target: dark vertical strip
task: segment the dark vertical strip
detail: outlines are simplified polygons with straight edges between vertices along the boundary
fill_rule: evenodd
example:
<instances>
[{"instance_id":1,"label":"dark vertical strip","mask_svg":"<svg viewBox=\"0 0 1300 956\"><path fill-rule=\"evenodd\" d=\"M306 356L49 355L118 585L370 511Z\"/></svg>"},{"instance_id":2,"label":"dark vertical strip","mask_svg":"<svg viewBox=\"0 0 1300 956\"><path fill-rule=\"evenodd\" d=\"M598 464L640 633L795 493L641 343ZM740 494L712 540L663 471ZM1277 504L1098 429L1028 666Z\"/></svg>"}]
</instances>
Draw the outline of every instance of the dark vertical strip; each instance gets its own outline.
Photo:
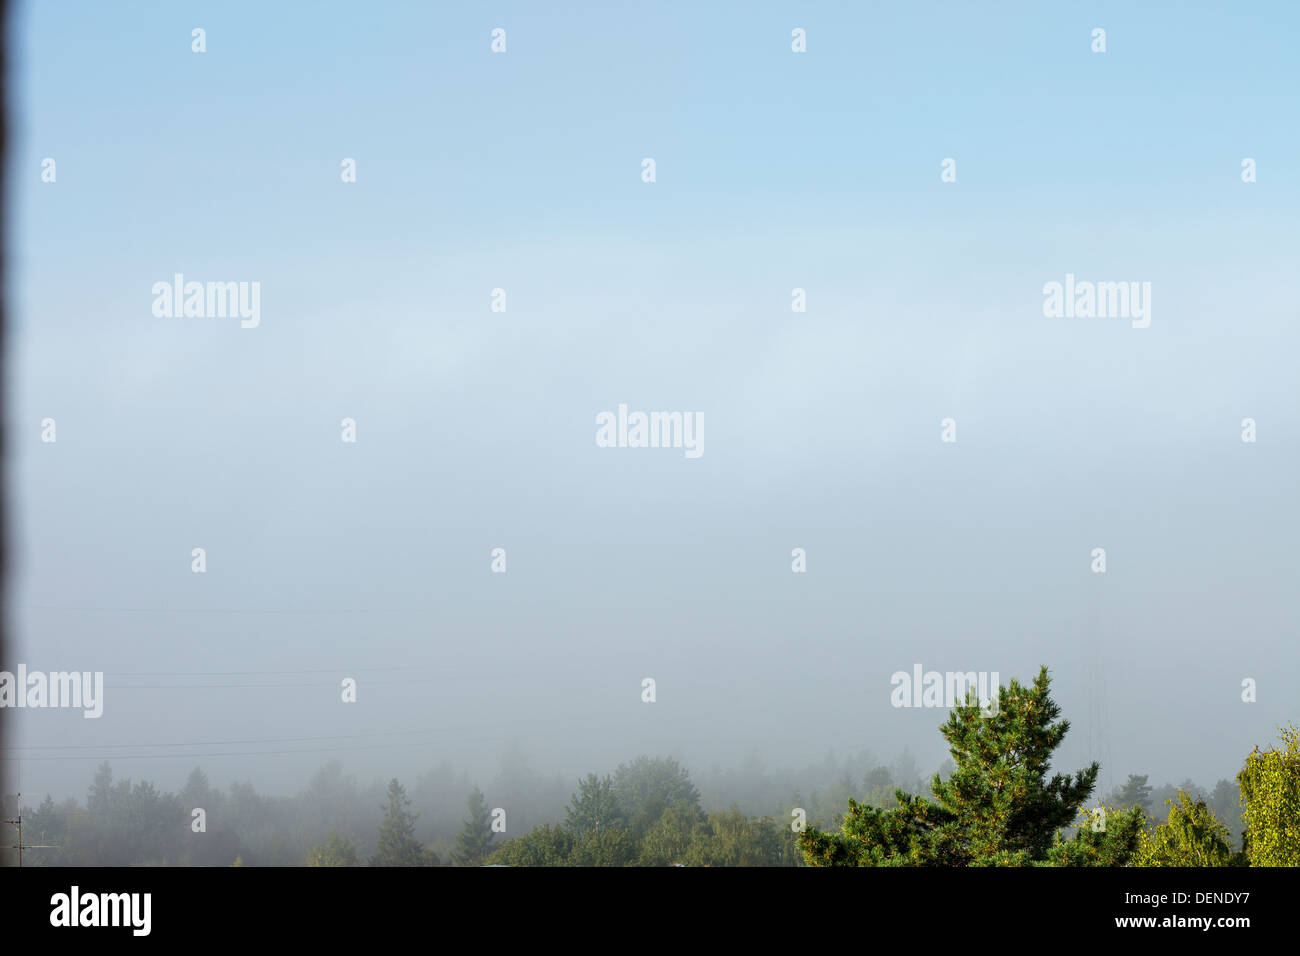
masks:
<instances>
[{"instance_id":1,"label":"dark vertical strip","mask_svg":"<svg viewBox=\"0 0 1300 956\"><path fill-rule=\"evenodd\" d=\"M8 120L8 98L11 86L8 73L9 13L8 0L0 0L0 666L8 663L8 552L9 464L4 424L7 420L5 413L9 382L7 360L7 256L9 244L9 222L7 218L7 185L9 173L7 142ZM9 762L0 759L0 795L10 793ZM0 755L6 752L7 723L0 709ZM9 853L0 855L0 866L9 861Z\"/></svg>"}]
</instances>

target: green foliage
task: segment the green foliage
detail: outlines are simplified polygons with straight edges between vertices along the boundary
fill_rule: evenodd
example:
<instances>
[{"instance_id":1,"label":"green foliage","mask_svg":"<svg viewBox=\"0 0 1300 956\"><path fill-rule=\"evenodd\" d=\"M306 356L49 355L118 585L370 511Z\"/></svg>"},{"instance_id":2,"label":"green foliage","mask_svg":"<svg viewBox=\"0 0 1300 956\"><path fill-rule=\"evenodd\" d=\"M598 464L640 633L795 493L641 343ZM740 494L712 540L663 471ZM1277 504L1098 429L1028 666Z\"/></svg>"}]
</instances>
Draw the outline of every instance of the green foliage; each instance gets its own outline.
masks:
<instances>
[{"instance_id":1,"label":"green foliage","mask_svg":"<svg viewBox=\"0 0 1300 956\"><path fill-rule=\"evenodd\" d=\"M495 863L519 866L760 866L797 865L798 860L792 832L771 818L750 818L735 808L727 812L706 815L700 810L697 790L675 760L642 758L621 767L613 778L590 775L579 783L579 790L571 802L565 827L536 826L529 834L506 842L491 859Z\"/></svg>"},{"instance_id":2,"label":"green foliage","mask_svg":"<svg viewBox=\"0 0 1300 956\"><path fill-rule=\"evenodd\" d=\"M1243 828L1240 788L1235 781L1220 779L1209 795L1207 803L1216 818L1222 822L1230 834L1229 845L1241 847Z\"/></svg>"},{"instance_id":3,"label":"green foliage","mask_svg":"<svg viewBox=\"0 0 1300 956\"><path fill-rule=\"evenodd\" d=\"M572 798L566 813L565 826L581 840L589 833L598 832L609 827L626 825L626 819L615 796L612 779L608 776L600 779L593 773L579 781L579 790Z\"/></svg>"},{"instance_id":4,"label":"green foliage","mask_svg":"<svg viewBox=\"0 0 1300 956\"><path fill-rule=\"evenodd\" d=\"M635 861L638 851L636 842L630 831L622 825L603 825L598 829L590 829L577 840L569 857L569 865L583 867L618 867L630 865Z\"/></svg>"},{"instance_id":5,"label":"green foliage","mask_svg":"<svg viewBox=\"0 0 1300 956\"><path fill-rule=\"evenodd\" d=\"M1075 834L1071 840L1058 833L1043 865L1060 866L1090 866L1113 867L1131 865L1144 836L1147 818L1139 805L1126 808L1102 806L1081 811Z\"/></svg>"},{"instance_id":6,"label":"green foliage","mask_svg":"<svg viewBox=\"0 0 1300 956\"><path fill-rule=\"evenodd\" d=\"M704 813L700 791L674 759L639 756L608 776L586 775L566 806L563 780L534 773L516 750L508 752L492 791L517 794L502 805L527 804L529 832L497 845L486 798L446 762L418 778L411 802L397 780L362 787L336 763L327 764L296 797L258 795L250 783L234 782L223 793L195 768L178 794L162 793L151 782L116 781L108 764L99 766L83 806L74 799L21 808L26 838L54 845L25 855L29 866L154 865L348 866L360 860L384 866L439 866L439 854L461 863L489 862L514 866L765 866L798 865L946 866L1297 865L1300 861L1300 731L1284 732L1285 748L1251 754L1237 781L1220 780L1210 792L1191 784L1153 789L1137 774L1110 795L1103 828L1094 829L1090 811L1075 819L1095 781L1095 765L1072 777L1048 774L1049 759L1069 728L1049 698L1045 671L1031 687L999 688L999 713L984 719L973 700L953 710L942 727L951 755L923 797L894 785L920 776L907 750L887 770L867 751L809 761L804 767L770 771L751 755L740 769L713 770L703 786L713 806L732 806L726 813ZM1159 827L1140 809L1151 795L1179 799ZM790 829L790 807L802 808L810 830L797 837ZM208 832L192 832L190 811L205 809ZM1250 824L1244 852L1230 853L1239 838L1238 821ZM340 835L378 834L370 845ZM467 819L455 811L464 800L470 808Z\"/></svg>"},{"instance_id":7,"label":"green foliage","mask_svg":"<svg viewBox=\"0 0 1300 956\"><path fill-rule=\"evenodd\" d=\"M480 865L490 853L494 835L491 828L491 813L484 795L479 788L475 787L467 799L468 814L457 840L457 851L454 861L460 866Z\"/></svg>"},{"instance_id":8,"label":"green foliage","mask_svg":"<svg viewBox=\"0 0 1300 956\"><path fill-rule=\"evenodd\" d=\"M1127 808L1138 807L1146 814L1150 816L1152 809L1152 789L1148 784L1148 775L1130 775L1117 796L1118 807Z\"/></svg>"},{"instance_id":9,"label":"green foliage","mask_svg":"<svg viewBox=\"0 0 1300 956\"><path fill-rule=\"evenodd\" d=\"M160 793L150 781L133 784L129 779L115 783L109 763L105 762L97 769L87 800L88 815L94 819L73 823L83 858L98 865L171 864L182 862L186 836L189 832L189 815L176 795ZM65 857L61 862L75 865L84 861Z\"/></svg>"},{"instance_id":10,"label":"green foliage","mask_svg":"<svg viewBox=\"0 0 1300 956\"><path fill-rule=\"evenodd\" d=\"M698 834L706 825L705 815L695 807L686 803L680 803L666 809L654 824L648 828L641 842L639 864L645 866L665 866L684 864Z\"/></svg>"},{"instance_id":11,"label":"green foliage","mask_svg":"<svg viewBox=\"0 0 1300 956\"><path fill-rule=\"evenodd\" d=\"M1150 833L1144 832L1133 865L1144 867L1206 867L1229 866L1232 861L1232 853L1229 843L1230 835L1226 827L1217 820L1204 801L1195 801L1180 788L1177 802L1166 801L1170 808L1168 820L1158 825Z\"/></svg>"},{"instance_id":12,"label":"green foliage","mask_svg":"<svg viewBox=\"0 0 1300 956\"><path fill-rule=\"evenodd\" d=\"M800 847L809 865L1022 865L1045 861L1059 830L1071 823L1094 787L1099 768L1096 762L1075 775L1047 775L1051 757L1070 728L1050 696L1048 670L1042 667L1031 688L1012 680L1007 688L1000 688L997 712L984 717L972 690L965 705L954 707L942 729L955 768L946 780L936 774L931 783L932 801L897 790L898 807L880 810L852 800L838 836L811 827L800 836Z\"/></svg>"},{"instance_id":13,"label":"green foliage","mask_svg":"<svg viewBox=\"0 0 1300 956\"><path fill-rule=\"evenodd\" d=\"M414 837L414 827L417 816L409 811L409 801L401 784L393 777L387 789L388 804L380 828L376 852L369 862L370 866L409 867L426 865L428 859L421 845Z\"/></svg>"},{"instance_id":14,"label":"green foliage","mask_svg":"<svg viewBox=\"0 0 1300 956\"><path fill-rule=\"evenodd\" d=\"M747 817L737 809L733 808L725 813L710 813L704 826L696 829L691 843L681 862L687 866L741 867L793 865L794 860L794 834L786 828L769 817L758 819Z\"/></svg>"},{"instance_id":15,"label":"green foliage","mask_svg":"<svg viewBox=\"0 0 1300 956\"><path fill-rule=\"evenodd\" d=\"M630 763L620 765L614 775L611 789L621 817L636 836L641 837L671 807L684 806L699 811L699 794L685 770L672 758L650 758L642 755Z\"/></svg>"},{"instance_id":16,"label":"green foliage","mask_svg":"<svg viewBox=\"0 0 1300 956\"><path fill-rule=\"evenodd\" d=\"M1279 731L1285 749L1262 751L1257 746L1246 760L1245 766L1238 776L1245 824L1244 850L1251 866L1300 866L1300 731L1293 725Z\"/></svg>"},{"instance_id":17,"label":"green foliage","mask_svg":"<svg viewBox=\"0 0 1300 956\"><path fill-rule=\"evenodd\" d=\"M941 854L951 853L951 846L935 837L955 822L952 814L922 797L910 795L900 789L895 792L897 807L879 808L851 799L838 836L811 826L799 835L798 844L808 866L884 866L939 865L945 862ZM957 866L959 859L951 855L946 862Z\"/></svg>"},{"instance_id":18,"label":"green foliage","mask_svg":"<svg viewBox=\"0 0 1300 956\"><path fill-rule=\"evenodd\" d=\"M524 835L507 841L490 858L491 863L512 866L567 866L577 840L571 831L562 826L543 824Z\"/></svg>"},{"instance_id":19,"label":"green foliage","mask_svg":"<svg viewBox=\"0 0 1300 956\"><path fill-rule=\"evenodd\" d=\"M350 840L340 837L336 829L331 829L327 841L323 844L312 847L308 852L306 865L310 867L349 867L358 865L357 846Z\"/></svg>"}]
</instances>

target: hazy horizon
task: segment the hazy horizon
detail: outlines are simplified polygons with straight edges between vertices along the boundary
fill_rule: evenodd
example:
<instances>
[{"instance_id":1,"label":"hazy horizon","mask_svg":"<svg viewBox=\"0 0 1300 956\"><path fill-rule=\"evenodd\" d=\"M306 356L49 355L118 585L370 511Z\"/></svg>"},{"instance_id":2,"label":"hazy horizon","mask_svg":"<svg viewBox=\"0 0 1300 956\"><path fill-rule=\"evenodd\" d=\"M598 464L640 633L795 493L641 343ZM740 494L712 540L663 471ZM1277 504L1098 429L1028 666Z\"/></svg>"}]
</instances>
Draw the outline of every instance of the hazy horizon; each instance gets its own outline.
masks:
<instances>
[{"instance_id":1,"label":"hazy horizon","mask_svg":"<svg viewBox=\"0 0 1300 956\"><path fill-rule=\"evenodd\" d=\"M1070 731L1056 757L1063 772L1101 761L1100 794L1133 774L1212 787L1294 717L1300 403L1296 401L1298 141L1287 6L1196 10L1172 22L1165 6L1012 4L999 14L928 4L900 10L760 3L745 10L577 6L540 15L511 2L488 11L321 3L306 14L244 2L176 7L158 1L112 9L25 3L13 17L9 365L10 644L0 670L104 672L103 716L72 709L5 709L10 782L28 801L84 795L97 763L174 790L197 765L215 782L293 794L332 756L363 781L414 778L442 762L486 778L511 744L543 775L605 772L641 754L675 756L689 770L762 763L790 769L866 749L887 763L908 747L927 776L945 760L944 709L892 706L895 671L987 672L1028 682L1045 663ZM672 448L598 447L596 416L620 407L701 415L703 455ZM1079 281L1150 283L1150 322L1044 316L1044 285ZM257 327L233 317L158 317L153 287L182 273L187 281L260 283ZM1088 49L1093 26L1109 33L1104 56ZM490 52L494 27L508 30L508 53ZM807 29L807 53L791 52L793 28ZM192 28L206 29L206 53L191 52Z\"/></svg>"}]
</instances>

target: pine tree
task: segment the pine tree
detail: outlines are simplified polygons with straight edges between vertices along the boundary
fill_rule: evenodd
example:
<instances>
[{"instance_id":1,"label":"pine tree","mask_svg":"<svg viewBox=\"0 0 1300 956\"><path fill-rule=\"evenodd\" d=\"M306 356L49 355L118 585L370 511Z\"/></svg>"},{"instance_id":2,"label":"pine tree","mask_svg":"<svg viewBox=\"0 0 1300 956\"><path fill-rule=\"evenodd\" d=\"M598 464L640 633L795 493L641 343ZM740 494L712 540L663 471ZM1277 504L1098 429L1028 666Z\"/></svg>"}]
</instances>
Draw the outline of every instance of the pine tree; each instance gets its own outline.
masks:
<instances>
[{"instance_id":1,"label":"pine tree","mask_svg":"<svg viewBox=\"0 0 1300 956\"><path fill-rule=\"evenodd\" d=\"M956 851L968 853L973 861L1004 855L1007 862L1043 860L1057 831L1075 821L1080 807L1092 792L1100 767L1095 762L1074 776L1056 774L1049 780L1046 776L1052 755L1070 729L1068 720L1056 721L1061 711L1049 696L1050 681L1045 665L1029 689L1012 680L1009 688L999 688L1000 704L997 713L985 718L974 702L954 709L942 730L957 768L946 781L936 777L931 788L938 803L958 822L952 830Z\"/></svg>"},{"instance_id":2,"label":"pine tree","mask_svg":"<svg viewBox=\"0 0 1300 956\"><path fill-rule=\"evenodd\" d=\"M392 778L387 790L388 805L380 828L376 853L368 862L372 866L408 867L425 865L426 860L422 846L414 837L414 825L418 815L412 814L408 809L410 802L406 797L405 791L396 778Z\"/></svg>"},{"instance_id":3,"label":"pine tree","mask_svg":"<svg viewBox=\"0 0 1300 956\"><path fill-rule=\"evenodd\" d=\"M483 794L479 788L475 787L469 796L467 802L468 815L458 836L455 860L458 865L468 866L481 864L490 851L494 835L491 828L491 813Z\"/></svg>"},{"instance_id":4,"label":"pine tree","mask_svg":"<svg viewBox=\"0 0 1300 956\"><path fill-rule=\"evenodd\" d=\"M1089 808L1083 808L1072 839L1058 833L1047 855L1047 865L1066 867L1094 866L1099 867L1112 867L1133 865L1146 831L1147 817L1139 807L1120 808L1100 805Z\"/></svg>"},{"instance_id":5,"label":"pine tree","mask_svg":"<svg viewBox=\"0 0 1300 956\"><path fill-rule=\"evenodd\" d=\"M932 800L897 790L898 807L885 810L851 801L839 836L810 828L800 836L800 846L809 865L1021 865L1045 861L1058 831L1076 820L1081 806L1093 790L1099 769L1095 762L1075 775L1047 775L1051 756L1069 730L1069 721L1057 721L1060 711L1050 697L1048 672L1044 666L1029 688L1012 679L1008 688L999 688L999 707L986 717L972 692L966 704L955 707L941 730L949 746L954 769L945 780L936 774L931 782Z\"/></svg>"},{"instance_id":6,"label":"pine tree","mask_svg":"<svg viewBox=\"0 0 1300 956\"><path fill-rule=\"evenodd\" d=\"M1152 788L1148 784L1148 775L1130 775L1118 794L1117 801L1121 807L1140 807L1149 817L1152 813Z\"/></svg>"}]
</instances>

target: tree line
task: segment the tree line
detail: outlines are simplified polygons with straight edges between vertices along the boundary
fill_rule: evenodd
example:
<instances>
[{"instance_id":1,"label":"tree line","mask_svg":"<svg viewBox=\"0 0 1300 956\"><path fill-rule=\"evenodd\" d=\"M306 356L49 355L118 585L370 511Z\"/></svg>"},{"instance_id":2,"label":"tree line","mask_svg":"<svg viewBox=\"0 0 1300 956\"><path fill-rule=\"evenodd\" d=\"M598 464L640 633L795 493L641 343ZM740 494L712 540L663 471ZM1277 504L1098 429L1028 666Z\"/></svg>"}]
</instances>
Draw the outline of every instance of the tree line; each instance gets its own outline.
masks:
<instances>
[{"instance_id":1,"label":"tree line","mask_svg":"<svg viewBox=\"0 0 1300 956\"><path fill-rule=\"evenodd\" d=\"M940 729L951 754L924 790L918 766L906 750L887 768L866 752L792 771L768 771L754 758L737 768L706 770L697 785L675 758L640 756L605 775L587 774L571 792L561 777L542 777L512 749L490 787L493 797L445 763L418 778L410 794L398 779L365 787L331 761L294 797L261 796L246 782L217 790L197 767L178 793L163 792L150 782L116 781L107 761L96 771L85 802L46 800L23 811L25 842L55 845L25 854L24 865L595 866L1051 865L1162 866L1300 865L1300 730L1282 728L1281 747L1249 753L1235 781L1221 780L1208 792L1189 781L1157 788L1137 774L1104 796L1094 795L1100 767L1095 763L1069 774L1049 773L1052 755L1070 729L1051 697L1046 667L1032 682L1001 687L998 711L986 717L975 700L954 708ZM204 810L205 827L197 833L193 808Z\"/></svg>"}]
</instances>

